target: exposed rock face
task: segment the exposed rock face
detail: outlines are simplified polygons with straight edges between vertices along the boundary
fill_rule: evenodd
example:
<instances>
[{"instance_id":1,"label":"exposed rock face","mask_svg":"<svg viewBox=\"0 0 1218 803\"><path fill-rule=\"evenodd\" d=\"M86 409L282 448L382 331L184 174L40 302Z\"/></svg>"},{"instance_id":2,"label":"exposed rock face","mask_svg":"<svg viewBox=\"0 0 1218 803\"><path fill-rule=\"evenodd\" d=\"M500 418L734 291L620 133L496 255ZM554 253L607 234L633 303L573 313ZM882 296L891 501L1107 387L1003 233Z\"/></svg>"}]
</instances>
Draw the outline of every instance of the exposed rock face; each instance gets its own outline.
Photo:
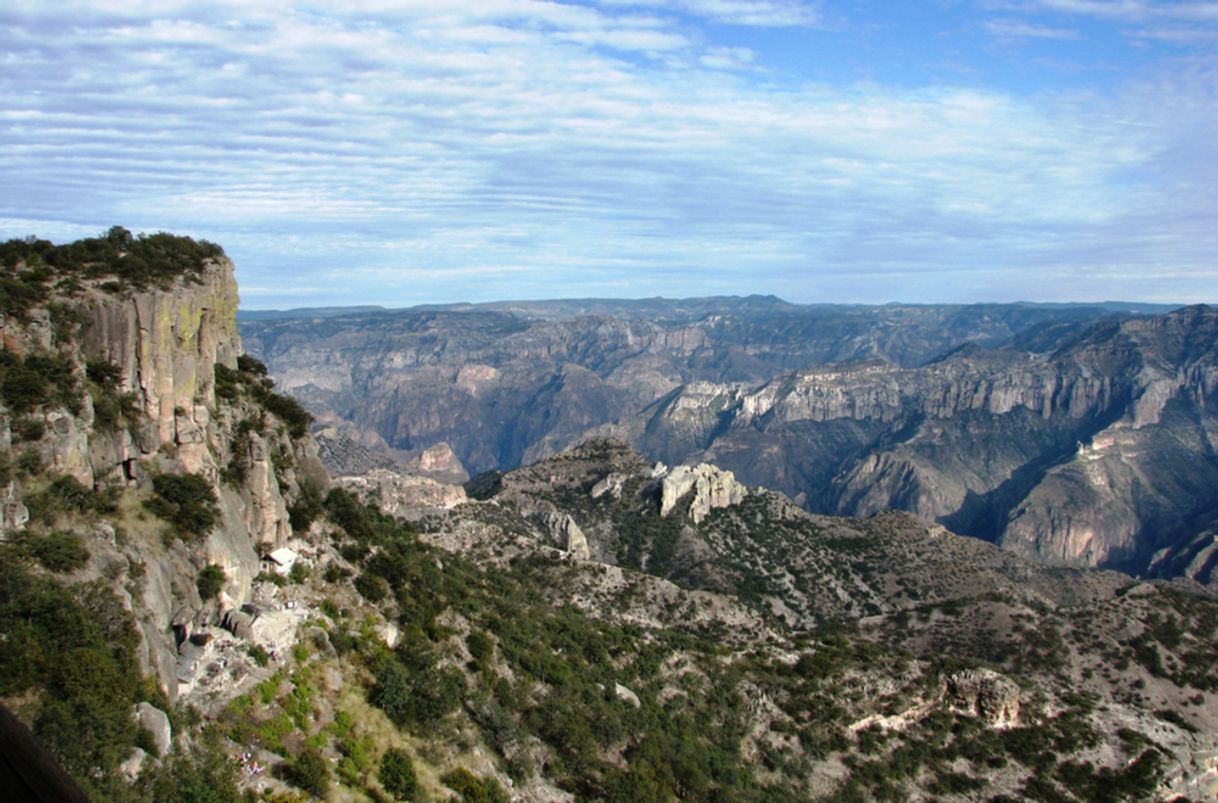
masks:
<instances>
[{"instance_id":1,"label":"exposed rock face","mask_svg":"<svg viewBox=\"0 0 1218 803\"><path fill-rule=\"evenodd\" d=\"M1018 685L998 672L986 669L973 669L952 674L945 682L945 698L954 711L982 717L991 727L1002 728L1012 727L1018 724L1020 713L1020 690Z\"/></svg>"},{"instance_id":2,"label":"exposed rock face","mask_svg":"<svg viewBox=\"0 0 1218 803\"><path fill-rule=\"evenodd\" d=\"M587 430L628 417L685 385L687 403L696 387L703 398L686 408L689 449L697 450L715 432L716 410L733 405L739 393L792 371L833 362L871 359L906 367L918 366L966 341L996 346L1020 332L1052 322L1064 330L1111 313L1103 307L1040 307L1021 305L839 307L791 305L771 297L621 302L529 302L317 316L309 312L241 323L242 336L249 351L267 362L278 382L320 412L328 410L383 438L390 446L410 453L446 441L471 475L492 469L507 470L564 449L583 439ZM685 453L663 457L669 463L690 462Z\"/></svg>"},{"instance_id":3,"label":"exposed rock face","mask_svg":"<svg viewBox=\"0 0 1218 803\"><path fill-rule=\"evenodd\" d=\"M303 397L415 454L442 442L474 473L534 460L597 433L629 441L651 459L675 465L714 462L747 483L781 490L810 511L860 516L898 507L1029 555L1145 573L1154 555L1191 541L1211 523L1206 502L1218 478L1214 441L1217 391L1214 310L1198 306L1155 317L1112 316L1110 309L988 305L969 307L800 308L770 300L708 300L665 304L589 302L528 303L246 323L247 342ZM1155 560L1159 571L1205 573L1188 560Z\"/></svg>"},{"instance_id":4,"label":"exposed rock face","mask_svg":"<svg viewBox=\"0 0 1218 803\"><path fill-rule=\"evenodd\" d=\"M550 514L548 521L551 532L567 552L577 559L586 560L590 559L590 548L587 538L575 521L569 514L560 513L556 511Z\"/></svg>"},{"instance_id":5,"label":"exposed rock face","mask_svg":"<svg viewBox=\"0 0 1218 803\"><path fill-rule=\"evenodd\" d=\"M469 480L470 476L447 442L440 442L426 449L414 460L407 464L407 470L412 473L444 483L459 485Z\"/></svg>"},{"instance_id":6,"label":"exposed rock face","mask_svg":"<svg viewBox=\"0 0 1218 803\"><path fill-rule=\"evenodd\" d=\"M149 703L141 702L136 705L136 717L140 726L147 729L152 735L152 741L158 757L166 755L172 745L172 728L167 714Z\"/></svg>"},{"instance_id":7,"label":"exposed rock face","mask_svg":"<svg viewBox=\"0 0 1218 803\"><path fill-rule=\"evenodd\" d=\"M877 363L802 371L743 392L734 385L685 387L615 431L662 460L688 459L696 443L695 459L712 459L749 483L780 489L812 511L864 516L897 507L1029 555L1138 572L1149 571L1153 555L1189 543L1212 523L1212 490L1218 483L1218 464L1211 445L1218 430L1218 311L1200 306L1154 318L1102 324L1053 343L1054 352L1027 350L1047 346L1033 341L995 351L969 346L919 369ZM1154 559L1159 570L1172 566L1202 580L1210 574L1204 561ZM693 408L704 409L716 422L690 428ZM717 399L735 398L726 408Z\"/></svg>"},{"instance_id":8,"label":"exposed rock face","mask_svg":"<svg viewBox=\"0 0 1218 803\"><path fill-rule=\"evenodd\" d=\"M702 521L712 509L726 507L741 502L747 494L747 488L736 481L733 473L709 464L695 466L676 466L662 479L660 515L666 516L674 510L680 500L692 491L693 495L688 511L689 518L696 524Z\"/></svg>"},{"instance_id":9,"label":"exposed rock face","mask_svg":"<svg viewBox=\"0 0 1218 803\"><path fill-rule=\"evenodd\" d=\"M376 502L385 513L397 516L413 516L419 509L434 508L449 509L467 500L465 490L459 485L447 484L425 477L413 476L386 469L375 469L361 476L335 478L335 482L366 501Z\"/></svg>"},{"instance_id":10,"label":"exposed rock face","mask_svg":"<svg viewBox=\"0 0 1218 803\"><path fill-rule=\"evenodd\" d=\"M84 317L82 349L87 358L104 360L120 368L119 390L136 393L138 405L148 420L132 437L120 436L111 449L88 447L89 454L107 458L109 463L90 467L102 478L116 471L124 462L153 452L163 444L173 444L184 471L203 474L214 480L218 471L208 438L215 435L210 413L215 408L214 369L216 362L233 369L241 349L235 323L238 295L231 262L223 259L212 262L197 281L178 281L172 288L121 295L90 288L77 307Z\"/></svg>"},{"instance_id":11,"label":"exposed rock face","mask_svg":"<svg viewBox=\"0 0 1218 803\"><path fill-rule=\"evenodd\" d=\"M312 440L295 440L251 398L217 398L216 366L236 373L241 349L235 319L238 298L232 263L223 257L208 260L197 275L178 278L163 286L116 292L100 280L85 280L77 289L51 297L46 306L30 309L24 319L0 319L0 334L6 349L19 356L48 352L71 365L81 396L78 406L43 403L31 415L41 426L42 436L22 444L51 474L71 476L89 490L117 486L143 494L156 474L198 474L212 486L218 501L219 524L189 543L160 544L160 521L126 521L123 527L140 531L137 538L116 539L113 526L87 532L96 566L109 566L111 574L138 574L139 581L115 587L136 614L142 638L138 656L145 670L154 674L171 700L176 696L177 640L218 614L198 597L194 579L203 565L218 564L226 574L220 600L236 606L247 599L260 566L260 551L280 545L292 534L287 507L305 482L323 488L329 481ZM130 402L117 425L101 426L86 386L86 364L111 366L113 385L107 392ZM19 478L0 488L5 528L18 529L28 524L27 490ZM8 410L0 409L3 450L12 458L13 447ZM238 434L240 421L270 421L265 427L246 427ZM241 464L241 474L222 478L222 469Z\"/></svg>"}]
</instances>

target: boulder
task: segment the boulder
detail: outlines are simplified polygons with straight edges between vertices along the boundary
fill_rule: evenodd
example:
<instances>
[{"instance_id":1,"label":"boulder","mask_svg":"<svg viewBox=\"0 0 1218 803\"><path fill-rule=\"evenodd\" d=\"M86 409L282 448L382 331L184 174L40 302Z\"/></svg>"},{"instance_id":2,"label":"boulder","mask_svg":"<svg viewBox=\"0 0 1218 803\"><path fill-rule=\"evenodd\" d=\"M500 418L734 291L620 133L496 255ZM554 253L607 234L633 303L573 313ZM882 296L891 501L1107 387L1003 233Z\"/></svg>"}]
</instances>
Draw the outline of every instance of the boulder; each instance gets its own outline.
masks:
<instances>
[{"instance_id":1,"label":"boulder","mask_svg":"<svg viewBox=\"0 0 1218 803\"><path fill-rule=\"evenodd\" d=\"M614 690L617 699L630 705L635 708L641 707L641 702L637 694L627 687L619 683L615 683Z\"/></svg>"},{"instance_id":2,"label":"boulder","mask_svg":"<svg viewBox=\"0 0 1218 803\"><path fill-rule=\"evenodd\" d=\"M139 702L135 708L137 720L140 726L148 730L152 735L152 741L158 757L166 755L172 745L172 728L167 714L154 706L147 702Z\"/></svg>"},{"instance_id":3,"label":"boulder","mask_svg":"<svg viewBox=\"0 0 1218 803\"><path fill-rule=\"evenodd\" d=\"M254 617L241 610L234 609L224 612L220 625L237 637L251 641L253 637L252 626Z\"/></svg>"},{"instance_id":4,"label":"boulder","mask_svg":"<svg viewBox=\"0 0 1218 803\"><path fill-rule=\"evenodd\" d=\"M134 748L131 756L119 765L120 772L128 783L134 783L142 772L145 764L149 757L148 753L139 748Z\"/></svg>"},{"instance_id":5,"label":"boulder","mask_svg":"<svg viewBox=\"0 0 1218 803\"><path fill-rule=\"evenodd\" d=\"M1020 689L1013 681L997 672L987 669L970 669L950 675L945 682L945 700L955 712L979 717L987 721L990 726L1002 728L1017 725L1020 714Z\"/></svg>"},{"instance_id":6,"label":"boulder","mask_svg":"<svg viewBox=\"0 0 1218 803\"><path fill-rule=\"evenodd\" d=\"M678 502L692 490L694 495L688 510L689 517L695 524L701 522L712 509L726 507L743 501L748 492L745 486L736 481L733 473L709 464L704 463L695 467L677 466L663 478L661 486L661 515L666 516L675 508Z\"/></svg>"},{"instance_id":7,"label":"boulder","mask_svg":"<svg viewBox=\"0 0 1218 803\"><path fill-rule=\"evenodd\" d=\"M553 511L547 518L547 523L551 532L566 551L578 560L588 560L590 556L590 548L587 538L581 529L570 515Z\"/></svg>"}]
</instances>

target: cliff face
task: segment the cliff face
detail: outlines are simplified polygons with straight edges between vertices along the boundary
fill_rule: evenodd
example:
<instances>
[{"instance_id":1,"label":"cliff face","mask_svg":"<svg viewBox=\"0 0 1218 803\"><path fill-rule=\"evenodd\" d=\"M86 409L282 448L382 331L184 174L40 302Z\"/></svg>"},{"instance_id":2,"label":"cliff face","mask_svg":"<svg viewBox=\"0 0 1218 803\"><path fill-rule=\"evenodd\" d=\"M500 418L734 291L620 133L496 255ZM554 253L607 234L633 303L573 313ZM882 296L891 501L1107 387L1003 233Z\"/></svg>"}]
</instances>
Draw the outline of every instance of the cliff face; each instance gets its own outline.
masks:
<instances>
[{"instance_id":1,"label":"cliff face","mask_svg":"<svg viewBox=\"0 0 1218 803\"><path fill-rule=\"evenodd\" d=\"M802 371L745 391L736 385L688 385L615 430L658 458L675 462L710 460L737 473L746 482L781 489L813 511L867 516L892 508L905 509L1024 554L1140 572L1167 565L1160 551L1171 553L1213 521L1218 465L1213 446L1218 424L1218 310L1196 306L1163 316L1100 325L1048 351L1035 352L1016 347L992 350L969 345L919 369L879 363Z\"/></svg>"},{"instance_id":2,"label":"cliff face","mask_svg":"<svg viewBox=\"0 0 1218 803\"><path fill-rule=\"evenodd\" d=\"M1169 566L1194 566L1197 548L1178 552L1214 523L1218 461L1214 456L1215 311L1201 306L1147 317L1112 316L1102 308L1039 308L1019 305L855 308L773 306L746 299L696 302L555 302L244 323L246 339L295 394L412 456L444 442L471 474L539 459L595 434L623 438L652 459L672 465L711 462L735 473L743 482L782 490L809 511L858 515L900 508L1026 554L1140 572L1170 572ZM1186 570L1200 580L1210 570Z\"/></svg>"},{"instance_id":3,"label":"cliff face","mask_svg":"<svg viewBox=\"0 0 1218 803\"><path fill-rule=\"evenodd\" d=\"M218 363L234 369L241 349L235 326L238 293L230 261L215 261L203 274L200 283L180 283L167 290L140 293L125 297L92 289L78 305L84 318L82 347L87 359L101 359L120 367L120 388L137 393L148 425L140 452L147 454L162 444L173 443L185 471L206 472L215 480L217 468L214 460L216 429L209 430L215 405L214 365Z\"/></svg>"},{"instance_id":4,"label":"cliff face","mask_svg":"<svg viewBox=\"0 0 1218 803\"><path fill-rule=\"evenodd\" d=\"M117 507L104 516L59 524L80 532L92 556L82 578L105 572L127 577L128 582L117 586L139 621L142 638L140 658L145 670L154 672L171 700L177 689L174 626L195 627L248 600L263 552L283 544L292 534L287 507L308 481L321 487L327 481L312 441L291 438L281 425L242 427L242 422L267 417L253 399L218 397L216 370L237 371L241 345L235 322L238 295L231 262L223 257L208 260L198 273L145 289L115 290L112 283L87 281L51 294L44 303L0 321L0 334L9 359L30 364L37 359L59 366L76 392L67 402L48 400L21 411L0 407L0 443L7 465L39 470L10 470L5 489L5 529L20 530L30 525L30 510L46 492L46 477L71 477L88 493L113 495ZM163 525L139 505L151 496L154 477L174 474L199 475L216 495L217 520L196 539L175 540L161 531ZM194 578L208 563L220 566L226 578L216 601L201 600ZM53 510L42 517L57 522Z\"/></svg>"},{"instance_id":5,"label":"cliff face","mask_svg":"<svg viewBox=\"0 0 1218 803\"><path fill-rule=\"evenodd\" d=\"M813 366L868 359L906 368L917 367L966 341L995 346L1017 334L1053 323L1062 333L1112 313L1103 307L1039 307L1023 305L880 307L793 306L774 299L724 298L684 300L530 302L318 316L306 314L243 321L241 329L246 348L268 364L279 383L321 413L329 411L412 455L446 441L470 474L514 468L574 445L589 428L618 421L676 391L686 400L698 383L731 387L714 405L731 404L732 394ZM689 408L701 438L713 430L716 418L696 405Z\"/></svg>"}]
</instances>

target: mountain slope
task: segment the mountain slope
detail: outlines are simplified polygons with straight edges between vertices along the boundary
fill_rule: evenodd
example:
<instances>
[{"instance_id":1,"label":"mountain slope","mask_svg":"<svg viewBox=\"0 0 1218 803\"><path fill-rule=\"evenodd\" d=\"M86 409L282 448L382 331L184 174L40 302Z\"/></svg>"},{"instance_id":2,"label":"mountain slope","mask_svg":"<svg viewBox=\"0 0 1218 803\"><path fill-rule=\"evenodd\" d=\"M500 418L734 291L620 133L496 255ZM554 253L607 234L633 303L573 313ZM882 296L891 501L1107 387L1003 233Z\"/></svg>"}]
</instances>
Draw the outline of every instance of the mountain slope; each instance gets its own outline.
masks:
<instances>
[{"instance_id":1,"label":"mountain slope","mask_svg":"<svg viewBox=\"0 0 1218 803\"><path fill-rule=\"evenodd\" d=\"M1053 323L1066 329L1114 313L1102 306L1055 307L1020 305L843 307L830 305L801 307L766 298L623 302L529 302L360 313L242 320L240 332L249 351L267 363L280 384L321 413L328 411L378 435L395 448L412 452L447 441L471 473L514 467L574 443L585 429L629 416L684 384L701 381L758 384L791 371L843 360L879 359L908 367L919 365L967 341L996 346L1018 333Z\"/></svg>"},{"instance_id":2,"label":"mountain slope","mask_svg":"<svg viewBox=\"0 0 1218 803\"><path fill-rule=\"evenodd\" d=\"M955 531L994 541L1024 554L1144 573L1163 563L1155 554L1189 542L1213 520L1218 466L1213 447L1218 425L1218 310L1195 306L1159 317L1096 325L1058 344L1053 352L1030 352L1018 345L994 350L967 345L927 365L908 369L877 363L801 371L756 387L697 384L683 387L626 424L612 428L660 459L677 462L708 459L739 473L747 481L783 490L812 510L862 516L897 507L940 521Z\"/></svg>"},{"instance_id":3,"label":"mountain slope","mask_svg":"<svg viewBox=\"0 0 1218 803\"><path fill-rule=\"evenodd\" d=\"M597 440L470 488L477 500L433 482L406 524L326 483L303 409L274 390L264 365L242 353L232 327L233 267L215 248L166 235L138 239L114 229L105 237L63 247L20 241L4 245L5 310L0 378L5 521L0 549L0 697L96 800L398 799L671 801L924 798L1119 799L1213 794L1217 603L1197 590L1077 569L1053 570L900 513L863 521L812 516L776 494L745 487L713 465L657 469L623 443ZM447 450L435 449L411 464L417 470L458 477ZM353 483L386 501L395 483Z\"/></svg>"}]
</instances>

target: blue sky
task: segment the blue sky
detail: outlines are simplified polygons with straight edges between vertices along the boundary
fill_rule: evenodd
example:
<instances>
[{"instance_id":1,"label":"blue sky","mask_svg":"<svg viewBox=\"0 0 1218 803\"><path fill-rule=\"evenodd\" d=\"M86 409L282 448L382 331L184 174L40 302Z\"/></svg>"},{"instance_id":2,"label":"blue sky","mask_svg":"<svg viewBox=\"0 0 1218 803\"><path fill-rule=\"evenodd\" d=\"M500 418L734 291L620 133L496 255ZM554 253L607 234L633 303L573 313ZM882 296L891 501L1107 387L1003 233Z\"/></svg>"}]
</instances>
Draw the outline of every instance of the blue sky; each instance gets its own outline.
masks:
<instances>
[{"instance_id":1,"label":"blue sky","mask_svg":"<svg viewBox=\"0 0 1218 803\"><path fill-rule=\"evenodd\" d=\"M1218 2L1124 0L947 0L908 4L779 0L359 0L330 4L268 0L36 2L8 0L0 21L0 238L37 235L59 241L99 233L115 223L139 231L167 230L219 241L234 259L246 308L597 296L627 297L773 293L795 302L1046 300L1218 301Z\"/></svg>"}]
</instances>

